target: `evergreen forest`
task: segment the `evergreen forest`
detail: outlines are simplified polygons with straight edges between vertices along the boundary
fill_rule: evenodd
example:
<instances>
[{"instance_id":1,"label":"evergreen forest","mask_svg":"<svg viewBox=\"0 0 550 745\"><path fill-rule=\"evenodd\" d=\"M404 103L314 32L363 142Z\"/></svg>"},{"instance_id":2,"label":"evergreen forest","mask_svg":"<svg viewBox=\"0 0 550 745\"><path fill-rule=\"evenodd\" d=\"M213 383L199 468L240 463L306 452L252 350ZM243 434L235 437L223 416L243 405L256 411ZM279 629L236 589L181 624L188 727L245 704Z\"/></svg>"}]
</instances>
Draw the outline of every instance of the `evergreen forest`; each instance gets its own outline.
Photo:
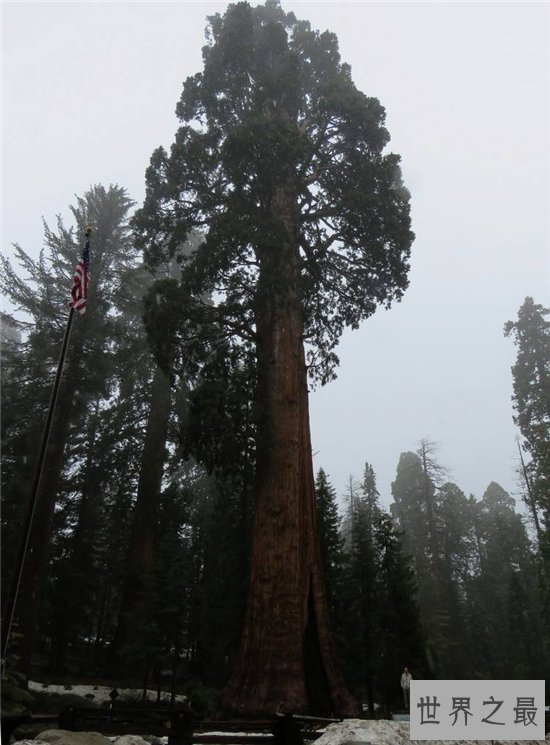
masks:
<instances>
[{"instance_id":1,"label":"evergreen forest","mask_svg":"<svg viewBox=\"0 0 550 745\"><path fill-rule=\"evenodd\" d=\"M70 206L70 220L46 224L39 258L15 244L12 259L1 255L0 290L14 311L2 313L2 513L1 518L3 603L12 584L56 366L68 315L69 290L88 224L92 228L89 296L86 313L74 321L28 545L8 662L29 680L127 683L150 692L186 693L199 713L215 714L230 694L239 702L238 711L262 711L276 696L270 689L253 702L240 671L254 645L264 644L248 619L274 597L284 610L289 600L275 583L259 593L261 569L275 561L260 507L297 482L302 505L314 505L299 545L303 546L304 666L314 672L321 657L329 679L327 690L315 690L304 680L312 711L330 711L329 699L348 707L338 668L352 697L371 716L400 707L399 675L406 664L416 678L550 679L550 309L526 297L515 319L502 319L505 334L516 348L510 416L518 427L518 495L508 494L495 479L482 494L466 494L449 477L434 442L403 443L390 494L380 494L367 451L343 494L338 495L323 467L312 473L305 373L319 384L330 383L337 371L336 345L345 327L355 328L378 308L399 300L406 287L411 235L407 191L401 181L398 156L382 154L388 138L381 104L356 90L333 35L317 33L271 2L253 9L241 2L211 19L204 71L186 81L177 112L182 123L171 151L156 150L147 169L147 198L139 209L123 186L94 184ZM278 480L288 442L294 443L295 467ZM297 360L293 387L283 388L289 360ZM278 653L274 646L263 662L270 670ZM272 513L292 514L282 501ZM280 400L290 400L295 409L281 410Z\"/></svg>"}]
</instances>

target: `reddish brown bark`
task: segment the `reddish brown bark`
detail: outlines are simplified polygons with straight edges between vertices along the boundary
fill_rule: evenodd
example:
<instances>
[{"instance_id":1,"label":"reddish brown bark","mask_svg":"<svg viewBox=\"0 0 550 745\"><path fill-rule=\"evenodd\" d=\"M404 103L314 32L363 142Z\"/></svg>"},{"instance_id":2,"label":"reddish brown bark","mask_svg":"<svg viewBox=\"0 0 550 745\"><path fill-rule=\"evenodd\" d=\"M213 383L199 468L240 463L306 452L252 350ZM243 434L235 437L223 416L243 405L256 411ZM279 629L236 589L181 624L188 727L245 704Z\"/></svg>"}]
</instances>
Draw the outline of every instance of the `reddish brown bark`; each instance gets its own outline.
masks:
<instances>
[{"instance_id":1,"label":"reddish brown bark","mask_svg":"<svg viewBox=\"0 0 550 745\"><path fill-rule=\"evenodd\" d=\"M294 207L296 201L290 189L279 191L274 200L274 212L284 227L282 244L260 253L260 269L256 312L259 389L258 398L261 414L258 437L255 522L249 599L238 661L234 674L223 695L223 707L234 714L268 715L280 709L296 712L353 714L357 707L345 688L336 658L329 626L327 601L317 533L308 403L307 376L304 350L296 219Z\"/></svg>"}]
</instances>

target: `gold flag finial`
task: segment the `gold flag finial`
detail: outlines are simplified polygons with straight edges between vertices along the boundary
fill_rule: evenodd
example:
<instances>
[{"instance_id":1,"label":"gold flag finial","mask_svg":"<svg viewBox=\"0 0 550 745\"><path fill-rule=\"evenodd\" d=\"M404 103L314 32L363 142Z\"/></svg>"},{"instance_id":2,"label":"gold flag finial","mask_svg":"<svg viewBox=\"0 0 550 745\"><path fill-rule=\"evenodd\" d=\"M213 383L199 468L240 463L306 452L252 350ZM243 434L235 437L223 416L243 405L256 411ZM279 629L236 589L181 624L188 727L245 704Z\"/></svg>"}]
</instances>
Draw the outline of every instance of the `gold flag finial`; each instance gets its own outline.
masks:
<instances>
[{"instance_id":1,"label":"gold flag finial","mask_svg":"<svg viewBox=\"0 0 550 745\"><path fill-rule=\"evenodd\" d=\"M89 224L86 228L85 232L85 236L89 238L92 232L92 229L90 225Z\"/></svg>"}]
</instances>

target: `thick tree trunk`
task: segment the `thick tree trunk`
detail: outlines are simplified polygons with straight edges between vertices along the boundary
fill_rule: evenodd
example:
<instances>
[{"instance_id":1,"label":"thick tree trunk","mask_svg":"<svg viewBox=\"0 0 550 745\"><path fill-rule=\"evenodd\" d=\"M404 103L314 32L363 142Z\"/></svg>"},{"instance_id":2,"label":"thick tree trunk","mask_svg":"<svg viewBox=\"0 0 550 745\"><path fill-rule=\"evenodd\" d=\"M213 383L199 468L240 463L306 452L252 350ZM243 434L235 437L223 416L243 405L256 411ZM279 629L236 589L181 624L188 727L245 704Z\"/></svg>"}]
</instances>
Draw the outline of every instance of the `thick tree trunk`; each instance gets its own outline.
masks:
<instances>
[{"instance_id":1,"label":"thick tree trunk","mask_svg":"<svg viewBox=\"0 0 550 745\"><path fill-rule=\"evenodd\" d=\"M121 648L132 640L132 624L136 621L133 617L140 602L143 590L154 569L154 558L163 471L166 457L166 440L171 407L171 394L170 383L165 373L157 367L152 383L150 406L141 464L138 488L133 518L130 546L127 559L127 572L118 623L111 649L111 664L116 668Z\"/></svg>"},{"instance_id":2,"label":"thick tree trunk","mask_svg":"<svg viewBox=\"0 0 550 745\"><path fill-rule=\"evenodd\" d=\"M281 244L259 252L260 266L256 312L258 369L258 404L260 413L255 492L256 508L249 597L239 656L234 674L222 697L223 708L234 714L268 715L280 709L296 712L352 714L356 711L355 703L347 692L337 663L329 626L327 600L318 540L309 420L307 378L303 340L299 261L294 196L291 189L281 189L274 197L272 210L283 226Z\"/></svg>"}]
</instances>

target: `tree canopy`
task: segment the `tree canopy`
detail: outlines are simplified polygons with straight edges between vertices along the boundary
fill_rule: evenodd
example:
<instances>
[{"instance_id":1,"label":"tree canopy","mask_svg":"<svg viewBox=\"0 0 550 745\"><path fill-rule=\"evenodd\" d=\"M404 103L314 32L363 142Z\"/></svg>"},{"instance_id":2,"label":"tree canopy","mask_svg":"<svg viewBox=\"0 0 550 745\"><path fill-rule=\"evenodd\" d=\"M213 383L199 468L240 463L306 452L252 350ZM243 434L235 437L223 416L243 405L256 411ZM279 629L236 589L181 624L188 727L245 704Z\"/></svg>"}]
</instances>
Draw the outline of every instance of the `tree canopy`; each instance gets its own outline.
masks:
<instances>
[{"instance_id":1,"label":"tree canopy","mask_svg":"<svg viewBox=\"0 0 550 745\"><path fill-rule=\"evenodd\" d=\"M276 2L252 8L246 2L229 6L225 15L209 18L208 43L203 50L204 70L187 79L176 111L182 123L169 153L160 147L153 155L146 175L147 189L144 205L134 219L137 238L150 265L156 267L177 253L191 230L201 229L205 239L191 257L179 257L186 265L178 303L185 303L178 332L192 319L210 326L213 344L223 332L253 345L256 339L255 303L260 292L268 292L276 277L259 282L261 257L279 244L286 230L275 206L284 196L296 222L292 240L299 249L299 267L305 340L309 347L309 374L324 383L332 377L337 360L334 349L345 326L356 327L380 305L400 298L407 285L408 258L413 235L410 230L409 195L402 182L397 154L383 154L390 137L384 126L385 112L379 101L360 92L352 82L350 67L341 62L335 34L313 32L309 23L284 12Z\"/></svg>"}]
</instances>

